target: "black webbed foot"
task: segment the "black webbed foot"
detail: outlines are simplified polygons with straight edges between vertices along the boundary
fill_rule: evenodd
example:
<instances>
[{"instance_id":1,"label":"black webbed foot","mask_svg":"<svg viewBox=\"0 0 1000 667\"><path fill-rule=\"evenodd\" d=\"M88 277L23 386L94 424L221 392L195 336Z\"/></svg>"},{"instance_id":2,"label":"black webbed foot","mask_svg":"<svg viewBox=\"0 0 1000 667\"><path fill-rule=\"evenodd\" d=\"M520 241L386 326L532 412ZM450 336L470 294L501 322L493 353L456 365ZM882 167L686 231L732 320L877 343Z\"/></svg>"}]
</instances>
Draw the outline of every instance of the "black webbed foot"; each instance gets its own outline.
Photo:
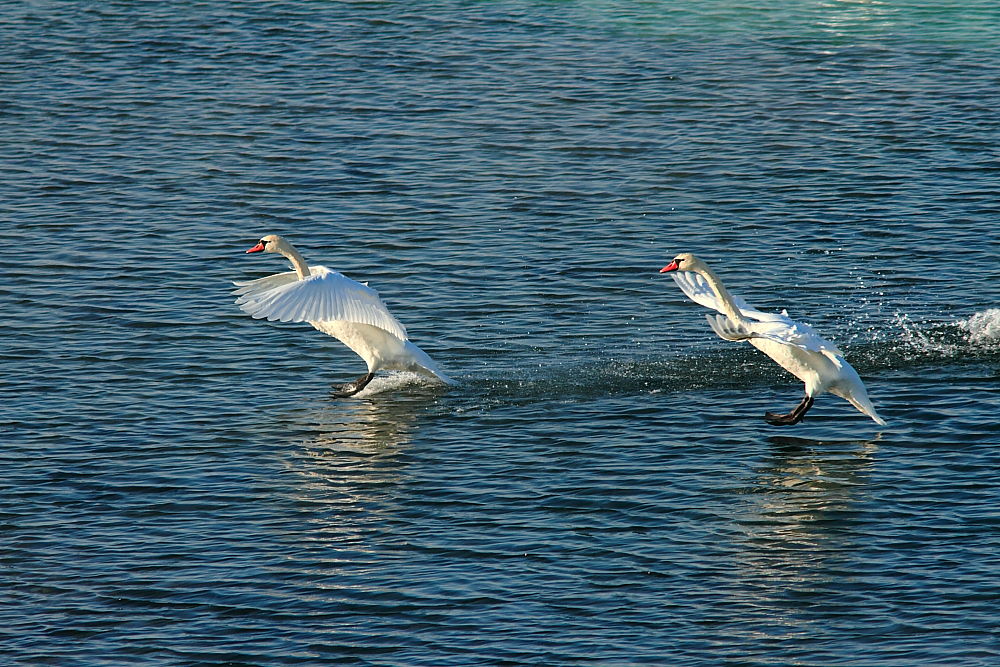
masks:
<instances>
[{"instance_id":1,"label":"black webbed foot","mask_svg":"<svg viewBox=\"0 0 1000 667\"><path fill-rule=\"evenodd\" d=\"M375 374L370 372L354 381L349 383L343 384L331 393L332 398L344 398L353 396L366 387L373 378Z\"/></svg>"},{"instance_id":2,"label":"black webbed foot","mask_svg":"<svg viewBox=\"0 0 1000 667\"><path fill-rule=\"evenodd\" d=\"M766 412L763 419L768 423L774 426L788 426L797 424L803 419L806 413L812 406L814 402L813 398L807 395L803 399L793 410L785 414L770 412Z\"/></svg>"},{"instance_id":3,"label":"black webbed foot","mask_svg":"<svg viewBox=\"0 0 1000 667\"><path fill-rule=\"evenodd\" d=\"M783 414L772 412L766 412L763 418L768 423L774 426L782 426L793 425L801 421L801 417L798 418L791 412Z\"/></svg>"}]
</instances>

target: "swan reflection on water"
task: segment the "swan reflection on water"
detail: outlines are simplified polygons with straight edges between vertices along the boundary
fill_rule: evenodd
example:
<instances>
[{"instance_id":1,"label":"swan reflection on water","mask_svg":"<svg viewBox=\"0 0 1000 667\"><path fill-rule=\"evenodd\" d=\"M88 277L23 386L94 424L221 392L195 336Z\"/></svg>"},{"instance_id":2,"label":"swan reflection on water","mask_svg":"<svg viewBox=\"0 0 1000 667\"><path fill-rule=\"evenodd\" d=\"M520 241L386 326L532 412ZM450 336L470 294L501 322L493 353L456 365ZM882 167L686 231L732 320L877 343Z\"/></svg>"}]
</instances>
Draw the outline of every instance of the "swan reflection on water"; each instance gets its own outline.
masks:
<instances>
[{"instance_id":1,"label":"swan reflection on water","mask_svg":"<svg viewBox=\"0 0 1000 667\"><path fill-rule=\"evenodd\" d=\"M864 558L870 535L878 533L880 520L868 511L869 481L877 462L878 440L820 440L779 436L766 439L772 447L770 456L746 474L744 492L733 518L734 537L725 548L732 558L732 569L719 581L720 604L728 610L737 610L744 624L740 630L751 639L802 638L804 642L827 629L831 620L850 616L863 592L863 573L856 564Z\"/></svg>"},{"instance_id":2,"label":"swan reflection on water","mask_svg":"<svg viewBox=\"0 0 1000 667\"><path fill-rule=\"evenodd\" d=\"M427 392L422 380L408 373L392 373L377 377L353 400L345 401L332 398L316 402L288 417L288 431L296 434L297 442L286 449L285 468L301 478L294 486L304 496L323 493L335 487L340 494L354 495L357 491L359 501L373 485L390 483L398 479L402 464L398 459L407 449L418 429L418 417L437 401L438 395ZM419 385L418 391L408 392L405 388Z\"/></svg>"},{"instance_id":3,"label":"swan reflection on water","mask_svg":"<svg viewBox=\"0 0 1000 667\"><path fill-rule=\"evenodd\" d=\"M292 541L291 553L306 545L329 547L331 562L341 559L349 561L370 550L369 536L384 529L385 522L399 511L399 486L406 482L407 451L419 429L420 417L438 398L423 387L416 393L404 389L415 381L410 378L392 374L376 377L355 400L345 401L332 398L313 404L288 419L297 439L286 448L283 463L287 474L284 489L296 515L310 526L309 531L296 531L288 536ZM367 397L382 391L393 391L391 395Z\"/></svg>"},{"instance_id":4,"label":"swan reflection on water","mask_svg":"<svg viewBox=\"0 0 1000 667\"><path fill-rule=\"evenodd\" d=\"M868 492L869 478L875 465L878 440L819 440L780 436L767 438L773 447L773 455L749 474L749 493L742 496L746 504L734 519L740 535L733 547L738 584L733 593L738 599L730 602L743 603L754 609L784 607L792 596L813 593L833 585L850 585L837 577L862 547L862 538L878 528L870 525L861 507Z\"/></svg>"},{"instance_id":5,"label":"swan reflection on water","mask_svg":"<svg viewBox=\"0 0 1000 667\"><path fill-rule=\"evenodd\" d=\"M755 485L767 499L760 509L768 511L785 508L793 511L797 505L808 506L821 510L828 505L832 510L838 505L849 503L854 489L867 483L867 474L874 463L878 437L868 440L817 440L797 437L775 436L767 439L774 447L774 455L767 464L757 469L757 479ZM799 498L775 494L788 490L814 492L812 496Z\"/></svg>"},{"instance_id":6,"label":"swan reflection on water","mask_svg":"<svg viewBox=\"0 0 1000 667\"><path fill-rule=\"evenodd\" d=\"M307 453L317 456L338 452L353 452L361 454L383 454L401 451L409 444L416 429L417 416L427 407L435 403L438 394L427 392L426 381L411 373L394 373L375 377L352 401L332 399L323 403L299 418L314 434L304 442ZM417 388L411 395L406 392L406 388Z\"/></svg>"}]
</instances>

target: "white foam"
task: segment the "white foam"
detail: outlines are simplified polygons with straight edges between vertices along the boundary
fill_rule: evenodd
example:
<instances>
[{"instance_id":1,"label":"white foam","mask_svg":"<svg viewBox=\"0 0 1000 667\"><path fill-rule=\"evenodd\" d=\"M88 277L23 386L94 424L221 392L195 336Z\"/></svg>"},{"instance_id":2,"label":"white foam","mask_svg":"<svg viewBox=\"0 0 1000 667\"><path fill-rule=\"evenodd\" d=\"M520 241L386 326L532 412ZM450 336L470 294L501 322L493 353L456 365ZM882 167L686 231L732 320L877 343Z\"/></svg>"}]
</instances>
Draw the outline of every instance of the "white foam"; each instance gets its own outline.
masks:
<instances>
[{"instance_id":1,"label":"white foam","mask_svg":"<svg viewBox=\"0 0 1000 667\"><path fill-rule=\"evenodd\" d=\"M897 340L903 345L899 350L909 349L919 354L931 353L947 357L953 357L966 354L975 349L986 350L1000 347L1000 309L991 308L966 318L946 323L916 322L907 315L896 313L895 324L901 332Z\"/></svg>"},{"instance_id":2,"label":"white foam","mask_svg":"<svg viewBox=\"0 0 1000 667\"><path fill-rule=\"evenodd\" d=\"M362 391L354 396L362 398L411 386L428 385L439 385L440 383L425 376L405 371L391 371L377 374Z\"/></svg>"},{"instance_id":3,"label":"white foam","mask_svg":"<svg viewBox=\"0 0 1000 667\"><path fill-rule=\"evenodd\" d=\"M992 308L976 313L968 318L957 323L960 328L967 332L967 338L970 343L980 346L992 346L1000 343L1000 308Z\"/></svg>"}]
</instances>

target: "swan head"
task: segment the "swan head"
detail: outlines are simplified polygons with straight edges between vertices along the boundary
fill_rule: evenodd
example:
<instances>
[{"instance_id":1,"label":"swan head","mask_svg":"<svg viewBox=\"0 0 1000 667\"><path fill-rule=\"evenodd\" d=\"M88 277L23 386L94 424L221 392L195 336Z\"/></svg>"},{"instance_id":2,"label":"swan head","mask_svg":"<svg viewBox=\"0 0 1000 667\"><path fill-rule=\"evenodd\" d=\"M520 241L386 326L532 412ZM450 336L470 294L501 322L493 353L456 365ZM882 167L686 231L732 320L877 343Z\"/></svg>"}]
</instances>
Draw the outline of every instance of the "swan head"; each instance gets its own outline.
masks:
<instances>
[{"instance_id":1,"label":"swan head","mask_svg":"<svg viewBox=\"0 0 1000 667\"><path fill-rule=\"evenodd\" d=\"M690 253L680 253L674 257L670 264L661 269L660 273L676 271L702 271L708 267L697 257Z\"/></svg>"},{"instance_id":2,"label":"swan head","mask_svg":"<svg viewBox=\"0 0 1000 667\"><path fill-rule=\"evenodd\" d=\"M256 245L246 251L246 253L266 252L271 253L278 253L288 245L283 238L277 235L270 234L262 237Z\"/></svg>"},{"instance_id":3,"label":"swan head","mask_svg":"<svg viewBox=\"0 0 1000 667\"><path fill-rule=\"evenodd\" d=\"M262 236L256 245L246 251L246 253L255 253L259 252L274 253L280 254L289 259L296 271L300 280L304 280L311 275L311 271L304 259L294 247L290 243L280 236L272 234Z\"/></svg>"}]
</instances>

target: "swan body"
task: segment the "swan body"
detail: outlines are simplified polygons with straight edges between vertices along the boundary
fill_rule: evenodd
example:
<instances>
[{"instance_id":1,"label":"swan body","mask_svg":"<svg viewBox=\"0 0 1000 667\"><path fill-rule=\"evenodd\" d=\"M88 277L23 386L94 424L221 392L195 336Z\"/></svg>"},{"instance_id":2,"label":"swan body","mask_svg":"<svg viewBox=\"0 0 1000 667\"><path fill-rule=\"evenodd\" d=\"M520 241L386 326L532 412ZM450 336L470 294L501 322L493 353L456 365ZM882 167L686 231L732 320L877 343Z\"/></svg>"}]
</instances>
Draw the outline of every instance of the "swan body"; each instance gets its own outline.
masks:
<instances>
[{"instance_id":1,"label":"swan body","mask_svg":"<svg viewBox=\"0 0 1000 667\"><path fill-rule=\"evenodd\" d=\"M835 345L815 332L809 325L792 320L784 310L779 314L758 311L739 298L732 296L712 270L700 259L689 253L678 254L660 273L673 272L674 281L690 300L721 314L706 316L713 331L724 340L749 342L805 384L805 396L800 404L788 414L766 413L765 420L774 425L790 425L800 422L817 396L829 392L846 400L881 426L887 424L877 413L858 374Z\"/></svg>"},{"instance_id":2,"label":"swan body","mask_svg":"<svg viewBox=\"0 0 1000 667\"><path fill-rule=\"evenodd\" d=\"M366 362L369 372L354 382L344 386L337 396L350 396L362 390L378 370L398 370L414 372L451 385L455 382L441 371L426 353L408 339L405 328L388 310L375 290L326 267L318 265L309 266L298 252L288 241L277 235L266 235L246 253L262 252L279 253L290 260L295 270L250 281L235 282L236 305L253 318L284 322L305 322L342 342Z\"/></svg>"}]
</instances>

